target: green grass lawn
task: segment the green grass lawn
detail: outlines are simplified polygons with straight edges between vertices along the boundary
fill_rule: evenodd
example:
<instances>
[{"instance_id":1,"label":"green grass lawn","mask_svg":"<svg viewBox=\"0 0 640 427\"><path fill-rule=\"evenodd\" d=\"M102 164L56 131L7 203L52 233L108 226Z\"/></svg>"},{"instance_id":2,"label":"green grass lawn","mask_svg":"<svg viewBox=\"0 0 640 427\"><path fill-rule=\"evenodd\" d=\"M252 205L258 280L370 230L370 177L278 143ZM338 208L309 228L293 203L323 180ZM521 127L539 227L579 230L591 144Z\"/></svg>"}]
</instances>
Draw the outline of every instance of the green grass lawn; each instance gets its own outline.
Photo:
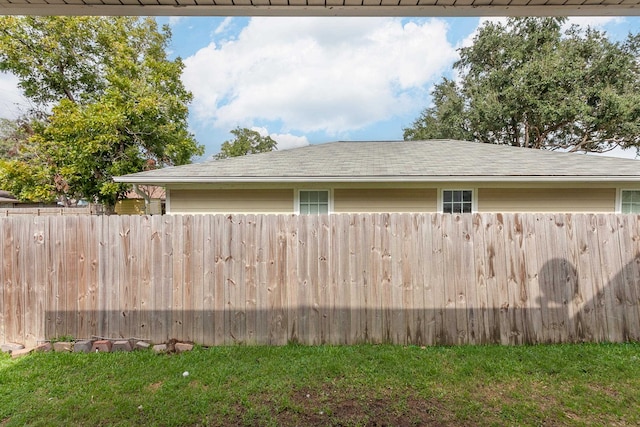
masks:
<instances>
[{"instance_id":1,"label":"green grass lawn","mask_svg":"<svg viewBox=\"0 0 640 427\"><path fill-rule=\"evenodd\" d=\"M0 355L0 426L39 425L275 425L640 425L640 344L582 344L509 347L492 346L472 347L333 346L235 347L198 348L189 354L157 355L149 351L106 354L39 353L14 360L5 355Z\"/></svg>"}]
</instances>

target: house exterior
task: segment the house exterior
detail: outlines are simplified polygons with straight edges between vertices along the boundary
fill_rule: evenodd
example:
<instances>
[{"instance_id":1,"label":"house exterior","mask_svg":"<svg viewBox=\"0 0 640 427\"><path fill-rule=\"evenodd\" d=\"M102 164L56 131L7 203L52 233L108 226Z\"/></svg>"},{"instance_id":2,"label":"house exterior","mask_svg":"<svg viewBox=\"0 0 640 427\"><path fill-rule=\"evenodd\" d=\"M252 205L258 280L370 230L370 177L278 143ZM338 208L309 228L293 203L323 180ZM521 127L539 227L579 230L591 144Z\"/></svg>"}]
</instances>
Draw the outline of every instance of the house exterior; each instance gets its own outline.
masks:
<instances>
[{"instance_id":1,"label":"house exterior","mask_svg":"<svg viewBox=\"0 0 640 427\"><path fill-rule=\"evenodd\" d=\"M166 211L170 214L225 213L285 213L314 214L318 213L435 212L453 213L488 212L640 213L640 161L572 153L564 153L452 140L423 141L335 142L149 171L117 177L116 182L165 186L166 190Z\"/></svg>"}]
</instances>

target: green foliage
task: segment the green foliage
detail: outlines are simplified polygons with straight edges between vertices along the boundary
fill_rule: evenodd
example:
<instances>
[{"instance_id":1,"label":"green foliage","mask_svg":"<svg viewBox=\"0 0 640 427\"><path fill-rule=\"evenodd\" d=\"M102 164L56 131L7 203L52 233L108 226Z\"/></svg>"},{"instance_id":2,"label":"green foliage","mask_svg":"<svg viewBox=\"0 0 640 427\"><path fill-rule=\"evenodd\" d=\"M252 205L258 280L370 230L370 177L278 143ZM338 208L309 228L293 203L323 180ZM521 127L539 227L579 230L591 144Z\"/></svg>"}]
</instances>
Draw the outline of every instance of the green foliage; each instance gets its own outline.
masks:
<instances>
[{"instance_id":1,"label":"green foliage","mask_svg":"<svg viewBox=\"0 0 640 427\"><path fill-rule=\"evenodd\" d=\"M199 146L187 129L188 104L192 97L179 80L184 66L180 59L168 61L165 51L171 36L167 27L159 31L154 20L128 17L0 17L0 69L12 72L18 76L25 95L47 112L46 119L34 128L34 133L23 147L25 157L0 163L0 186L24 200L61 200L65 202L82 199L97 201L111 205L128 190L127 186L112 182L113 176L172 165L190 163L192 156L203 154L203 147Z\"/></svg>"},{"instance_id":2,"label":"green foliage","mask_svg":"<svg viewBox=\"0 0 640 427\"><path fill-rule=\"evenodd\" d=\"M251 154L272 151L277 149L277 142L269 136L263 137L256 131L245 128L240 128L238 127L230 132L236 137L233 140L224 142L221 147L221 152L214 156L218 159L223 159L231 157L236 157Z\"/></svg>"},{"instance_id":3,"label":"green foliage","mask_svg":"<svg viewBox=\"0 0 640 427\"><path fill-rule=\"evenodd\" d=\"M433 106L426 109L410 128L404 130L405 139L451 138L534 148L603 152L618 147L640 146L640 37L631 34L624 43L613 43L601 32L590 29L582 30L574 26L563 33L561 28L565 18L510 18L506 24L487 23L479 31L472 46L460 49L460 60L453 66L461 75L459 86L447 79L437 85L433 92Z\"/></svg>"},{"instance_id":4,"label":"green foliage","mask_svg":"<svg viewBox=\"0 0 640 427\"><path fill-rule=\"evenodd\" d=\"M16 120L12 120L4 118L0 118L0 160L5 159L9 159L19 157L23 146L31 135L33 134L31 123L28 119L23 117Z\"/></svg>"}]
</instances>

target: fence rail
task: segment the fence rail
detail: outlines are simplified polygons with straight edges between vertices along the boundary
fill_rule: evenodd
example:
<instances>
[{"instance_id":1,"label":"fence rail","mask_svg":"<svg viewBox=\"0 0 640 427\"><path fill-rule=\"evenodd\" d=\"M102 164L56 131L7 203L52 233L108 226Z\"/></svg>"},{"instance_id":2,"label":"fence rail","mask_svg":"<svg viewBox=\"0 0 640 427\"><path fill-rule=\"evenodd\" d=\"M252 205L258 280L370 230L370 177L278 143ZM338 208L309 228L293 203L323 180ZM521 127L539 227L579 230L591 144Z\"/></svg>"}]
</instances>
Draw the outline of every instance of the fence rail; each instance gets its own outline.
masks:
<instances>
[{"instance_id":1,"label":"fence rail","mask_svg":"<svg viewBox=\"0 0 640 427\"><path fill-rule=\"evenodd\" d=\"M278 345L293 341L309 344L376 342L423 345L500 343L505 344L640 340L640 217L628 215L536 214L342 214L314 216L279 215L115 216L15 217L0 218L0 342L20 342L28 344L62 335L137 338L158 342L174 338L210 345L238 343Z\"/></svg>"}]
</instances>

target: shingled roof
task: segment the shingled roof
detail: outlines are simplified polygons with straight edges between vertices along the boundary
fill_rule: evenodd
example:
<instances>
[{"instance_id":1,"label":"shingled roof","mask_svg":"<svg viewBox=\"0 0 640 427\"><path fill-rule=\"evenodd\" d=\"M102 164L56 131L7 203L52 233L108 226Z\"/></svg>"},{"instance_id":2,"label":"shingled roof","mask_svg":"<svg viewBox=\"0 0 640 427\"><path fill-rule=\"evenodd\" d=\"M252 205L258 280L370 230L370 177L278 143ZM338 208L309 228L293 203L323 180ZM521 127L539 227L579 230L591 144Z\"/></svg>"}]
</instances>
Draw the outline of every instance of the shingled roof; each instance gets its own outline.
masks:
<instances>
[{"instance_id":1,"label":"shingled roof","mask_svg":"<svg viewBox=\"0 0 640 427\"><path fill-rule=\"evenodd\" d=\"M215 160L115 177L116 182L147 184L253 182L342 182L346 181L375 182L403 181L408 182L469 181L635 181L640 182L640 161L635 160L570 153L564 153L507 146L449 140L417 141L333 142L221 160Z\"/></svg>"}]
</instances>

